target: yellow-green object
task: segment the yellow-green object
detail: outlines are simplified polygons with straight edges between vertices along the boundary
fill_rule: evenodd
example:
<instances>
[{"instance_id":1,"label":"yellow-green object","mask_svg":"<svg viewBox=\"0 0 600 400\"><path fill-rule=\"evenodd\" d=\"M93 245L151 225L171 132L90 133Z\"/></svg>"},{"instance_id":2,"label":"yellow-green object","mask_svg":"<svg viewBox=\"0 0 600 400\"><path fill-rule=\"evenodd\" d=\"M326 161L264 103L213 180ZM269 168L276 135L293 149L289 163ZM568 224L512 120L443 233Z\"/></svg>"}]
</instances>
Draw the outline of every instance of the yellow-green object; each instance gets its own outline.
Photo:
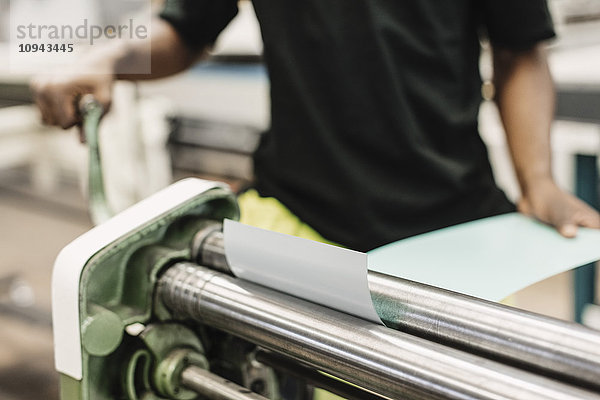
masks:
<instances>
[{"instance_id":1,"label":"yellow-green object","mask_svg":"<svg viewBox=\"0 0 600 400\"><path fill-rule=\"evenodd\" d=\"M333 394L321 389L316 389L314 393L313 400L338 400L343 399L343 398L334 394Z\"/></svg>"},{"instance_id":2,"label":"yellow-green object","mask_svg":"<svg viewBox=\"0 0 600 400\"><path fill-rule=\"evenodd\" d=\"M240 222L252 226L277 232L333 245L338 245L326 239L308 225L302 221L285 206L275 198L271 197L261 197L256 190L251 189L245 192L238 197L238 203L240 208L241 216Z\"/></svg>"}]
</instances>

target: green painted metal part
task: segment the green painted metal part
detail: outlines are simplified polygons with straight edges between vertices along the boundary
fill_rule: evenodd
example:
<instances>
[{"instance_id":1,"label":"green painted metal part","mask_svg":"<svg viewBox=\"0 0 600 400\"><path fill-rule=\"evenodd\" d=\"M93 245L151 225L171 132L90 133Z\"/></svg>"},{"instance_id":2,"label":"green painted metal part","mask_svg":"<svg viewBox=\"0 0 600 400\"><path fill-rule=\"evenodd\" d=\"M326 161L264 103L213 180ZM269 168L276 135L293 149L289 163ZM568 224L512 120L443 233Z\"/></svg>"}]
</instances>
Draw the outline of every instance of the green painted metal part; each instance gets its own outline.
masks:
<instances>
[{"instance_id":1,"label":"green painted metal part","mask_svg":"<svg viewBox=\"0 0 600 400\"><path fill-rule=\"evenodd\" d=\"M104 112L102 105L95 99L93 95L89 94L81 98L80 109L83 121L83 130L89 151L88 170L88 196L90 215L93 222L97 225L109 219L114 214L109 207L105 191L99 144L99 124Z\"/></svg>"},{"instance_id":2,"label":"green painted metal part","mask_svg":"<svg viewBox=\"0 0 600 400\"><path fill-rule=\"evenodd\" d=\"M152 388L149 377L151 373L152 359L150 352L145 349L139 349L133 353L126 365L123 372L121 384L126 398L131 399L137 399L141 397L137 394L142 393L142 397L146 397L152 394Z\"/></svg>"},{"instance_id":3,"label":"green painted metal part","mask_svg":"<svg viewBox=\"0 0 600 400\"><path fill-rule=\"evenodd\" d=\"M85 349L89 354L96 356L104 356L113 352L122 341L124 325L121 319L117 314L96 304L90 304L89 309L90 314L83 321L81 326L82 342Z\"/></svg>"},{"instance_id":4,"label":"green painted metal part","mask_svg":"<svg viewBox=\"0 0 600 400\"><path fill-rule=\"evenodd\" d=\"M168 364L158 367L175 350L185 349L194 353L185 360L190 361L191 356L197 365L203 350L196 334L183 325L163 324L162 328L155 327L152 322L169 320L171 316L165 308L154 303L153 290L160 271L178 261L191 261L191 244L194 234L210 221L220 221L224 218L239 219L239 210L233 194L228 190L215 188L148 223L126 237L120 238L94 255L87 263L82 273L80 287L80 325L82 329L82 349L83 379L78 381L67 376L61 376L61 400L113 400L117 399L146 400L161 399L160 393L178 394L173 399L192 399L189 394L178 389L176 380L166 374L155 376L156 371L168 369ZM141 328L141 333L129 328ZM168 362L175 362L170 357Z\"/></svg>"},{"instance_id":5,"label":"green painted metal part","mask_svg":"<svg viewBox=\"0 0 600 400\"><path fill-rule=\"evenodd\" d=\"M147 327L139 336L146 348L138 351L130 358L123 375L123 387L129 399L133 400L144 399L148 400L153 399L193 400L197 397L196 393L183 388L180 383L180 375L184 368L191 365L207 369L209 365L207 360L204 356L204 349L195 332L183 325L175 323L167 323L163 324L154 324Z\"/></svg>"}]
</instances>

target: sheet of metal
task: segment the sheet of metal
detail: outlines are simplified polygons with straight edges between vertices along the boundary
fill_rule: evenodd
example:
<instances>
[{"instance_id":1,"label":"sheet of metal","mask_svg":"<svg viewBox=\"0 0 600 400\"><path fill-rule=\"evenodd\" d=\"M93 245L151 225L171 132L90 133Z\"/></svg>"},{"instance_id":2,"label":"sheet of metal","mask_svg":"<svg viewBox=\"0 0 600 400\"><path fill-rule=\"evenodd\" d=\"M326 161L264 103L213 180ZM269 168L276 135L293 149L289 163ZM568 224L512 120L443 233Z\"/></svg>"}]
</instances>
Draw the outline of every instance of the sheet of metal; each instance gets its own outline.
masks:
<instances>
[{"instance_id":1,"label":"sheet of metal","mask_svg":"<svg viewBox=\"0 0 600 400\"><path fill-rule=\"evenodd\" d=\"M365 253L247 225L225 218L223 226L225 252L229 267L236 277L285 292L296 297L320 304L376 323L382 323L373 306L367 282L368 257Z\"/></svg>"}]
</instances>

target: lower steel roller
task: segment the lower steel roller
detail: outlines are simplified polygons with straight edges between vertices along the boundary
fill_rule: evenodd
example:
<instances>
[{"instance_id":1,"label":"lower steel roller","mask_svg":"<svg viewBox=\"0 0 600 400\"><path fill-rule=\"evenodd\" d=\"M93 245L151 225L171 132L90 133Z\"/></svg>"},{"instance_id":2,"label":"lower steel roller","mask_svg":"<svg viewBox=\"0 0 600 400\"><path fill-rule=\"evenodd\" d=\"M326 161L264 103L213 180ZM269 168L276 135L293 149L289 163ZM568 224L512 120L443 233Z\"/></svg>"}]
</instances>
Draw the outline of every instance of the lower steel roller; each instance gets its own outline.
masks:
<instances>
[{"instance_id":1,"label":"lower steel roller","mask_svg":"<svg viewBox=\"0 0 600 400\"><path fill-rule=\"evenodd\" d=\"M600 399L600 395L435 343L311 303L189 263L178 263L166 270L158 283L158 296L178 317L189 318L243 338L267 349L284 354L313 367L391 399L520 399L524 400L545 399L565 400Z\"/></svg>"}]
</instances>

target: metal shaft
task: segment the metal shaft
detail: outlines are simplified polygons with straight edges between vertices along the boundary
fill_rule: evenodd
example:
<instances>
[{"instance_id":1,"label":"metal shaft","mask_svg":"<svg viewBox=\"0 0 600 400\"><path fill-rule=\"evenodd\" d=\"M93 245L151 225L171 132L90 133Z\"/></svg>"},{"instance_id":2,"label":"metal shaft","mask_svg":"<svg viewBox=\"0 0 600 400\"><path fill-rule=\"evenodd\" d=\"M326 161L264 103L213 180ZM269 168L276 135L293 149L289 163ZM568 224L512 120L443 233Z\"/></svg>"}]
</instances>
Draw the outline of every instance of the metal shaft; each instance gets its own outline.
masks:
<instances>
[{"instance_id":1,"label":"metal shaft","mask_svg":"<svg viewBox=\"0 0 600 400\"><path fill-rule=\"evenodd\" d=\"M168 269L158 282L158 295L170 309L182 318L191 318L245 339L271 350L287 355L340 378L390 398L431 399L554 399L558 400L579 399L600 399L599 395L532 374L375 324L247 282L189 263L179 263Z\"/></svg>"},{"instance_id":2,"label":"metal shaft","mask_svg":"<svg viewBox=\"0 0 600 400\"><path fill-rule=\"evenodd\" d=\"M387 326L431 340L442 343L490 358L525 368L572 383L596 389L600 389L600 333L578 324L559 320L448 291L370 271L369 284L374 305L378 314Z\"/></svg>"},{"instance_id":3,"label":"metal shaft","mask_svg":"<svg viewBox=\"0 0 600 400\"><path fill-rule=\"evenodd\" d=\"M346 383L332 377L324 374L312 368L303 365L282 355L276 353L263 350L259 350L255 356L257 361L276 370L303 380L315 387L320 388L339 396L347 400L385 400L385 398L355 386Z\"/></svg>"},{"instance_id":4,"label":"metal shaft","mask_svg":"<svg viewBox=\"0 0 600 400\"><path fill-rule=\"evenodd\" d=\"M99 141L99 126L103 113L103 107L90 93L81 99L79 106L82 119L82 125L89 151L88 170L88 199L90 214L93 223L97 225L109 219L114 214L109 206L105 192L104 182Z\"/></svg>"},{"instance_id":5,"label":"metal shaft","mask_svg":"<svg viewBox=\"0 0 600 400\"><path fill-rule=\"evenodd\" d=\"M222 230L223 227L221 223L214 222L207 225L196 233L192 242L192 252L193 258L198 264L210 267L218 271L231 274L228 262L225 255L224 244L224 238Z\"/></svg>"},{"instance_id":6,"label":"metal shaft","mask_svg":"<svg viewBox=\"0 0 600 400\"><path fill-rule=\"evenodd\" d=\"M268 399L232 382L201 368L193 366L189 366L181 373L181 383L188 388L196 392L204 398L215 400L266 400Z\"/></svg>"},{"instance_id":7,"label":"metal shaft","mask_svg":"<svg viewBox=\"0 0 600 400\"><path fill-rule=\"evenodd\" d=\"M386 326L482 356L527 369L568 382L600 390L600 332L585 327L581 325L527 312L503 305L375 272L369 271L368 276L369 286L376 311ZM204 255L198 262L211 267L216 264L222 272L228 269L223 244L223 232L214 230L207 241L212 245L205 248Z\"/></svg>"}]
</instances>

